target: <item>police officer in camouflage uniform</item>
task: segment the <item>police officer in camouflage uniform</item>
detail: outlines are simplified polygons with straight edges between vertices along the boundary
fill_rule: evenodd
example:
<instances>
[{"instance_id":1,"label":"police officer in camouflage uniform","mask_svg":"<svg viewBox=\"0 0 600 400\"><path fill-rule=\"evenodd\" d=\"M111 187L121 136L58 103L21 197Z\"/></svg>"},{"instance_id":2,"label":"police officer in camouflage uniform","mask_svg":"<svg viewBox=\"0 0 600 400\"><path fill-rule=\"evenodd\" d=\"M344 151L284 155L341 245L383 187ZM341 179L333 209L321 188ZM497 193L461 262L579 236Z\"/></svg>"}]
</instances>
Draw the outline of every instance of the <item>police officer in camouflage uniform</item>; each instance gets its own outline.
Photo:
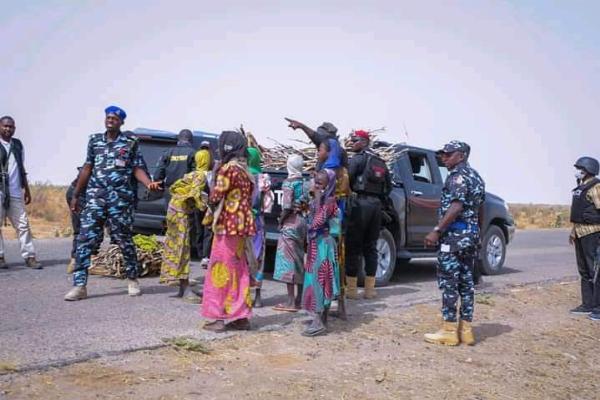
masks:
<instances>
[{"instance_id":1,"label":"police officer in camouflage uniform","mask_svg":"<svg viewBox=\"0 0 600 400\"><path fill-rule=\"evenodd\" d=\"M465 142L451 141L438 152L441 162L450 170L442 191L440 204L438 225L425 238L426 247L439 245L438 260L438 284L443 293L442 298L442 308L443 326L438 332L425 334L426 342L457 346L460 342L470 345L476 343L471 327L474 304L474 287L473 274L480 241L480 211L485 198L485 183L476 170L470 167L467 161L470 148ZM459 296L461 300L460 311L460 321L457 325L457 304Z\"/></svg>"},{"instance_id":2,"label":"police officer in camouflage uniform","mask_svg":"<svg viewBox=\"0 0 600 400\"><path fill-rule=\"evenodd\" d=\"M121 249L129 282L128 292L131 297L142 294L137 279L139 273L135 247L132 238L133 211L136 194L134 189L136 179L150 190L159 190L159 182L151 182L147 174L137 140L122 133L120 129L126 117L125 111L115 105L105 109L105 122L106 132L91 135L88 143L86 160L79 175L70 208L75 212L79 212L78 199L82 190L87 186L85 207L80 216L81 225L73 279L74 288L66 294L65 300L70 301L85 299L87 295L86 287L92 252L100 243L104 226L108 224L112 238Z\"/></svg>"}]
</instances>

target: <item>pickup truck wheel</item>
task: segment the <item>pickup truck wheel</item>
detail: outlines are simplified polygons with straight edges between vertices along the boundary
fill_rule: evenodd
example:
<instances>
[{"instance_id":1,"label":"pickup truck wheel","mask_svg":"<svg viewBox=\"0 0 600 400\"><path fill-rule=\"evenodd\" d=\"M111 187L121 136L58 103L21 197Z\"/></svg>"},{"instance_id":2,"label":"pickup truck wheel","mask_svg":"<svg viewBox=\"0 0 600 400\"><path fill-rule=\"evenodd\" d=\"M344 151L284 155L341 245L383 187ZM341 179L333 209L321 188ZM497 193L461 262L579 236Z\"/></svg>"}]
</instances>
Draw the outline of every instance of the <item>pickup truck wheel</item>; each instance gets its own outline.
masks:
<instances>
[{"instance_id":1,"label":"pickup truck wheel","mask_svg":"<svg viewBox=\"0 0 600 400\"><path fill-rule=\"evenodd\" d=\"M480 259L478 262L478 266L484 275L495 275L500 273L504 264L506 253L506 240L503 232L501 228L495 225L490 225L483 238Z\"/></svg>"},{"instance_id":2,"label":"pickup truck wheel","mask_svg":"<svg viewBox=\"0 0 600 400\"><path fill-rule=\"evenodd\" d=\"M388 284L394 272L396 264L396 247L393 235L385 228L380 231L380 235L377 242L378 264L376 274L376 286L384 286ZM365 274L364 269L364 258L359 273L359 284L364 285L364 278Z\"/></svg>"}]
</instances>

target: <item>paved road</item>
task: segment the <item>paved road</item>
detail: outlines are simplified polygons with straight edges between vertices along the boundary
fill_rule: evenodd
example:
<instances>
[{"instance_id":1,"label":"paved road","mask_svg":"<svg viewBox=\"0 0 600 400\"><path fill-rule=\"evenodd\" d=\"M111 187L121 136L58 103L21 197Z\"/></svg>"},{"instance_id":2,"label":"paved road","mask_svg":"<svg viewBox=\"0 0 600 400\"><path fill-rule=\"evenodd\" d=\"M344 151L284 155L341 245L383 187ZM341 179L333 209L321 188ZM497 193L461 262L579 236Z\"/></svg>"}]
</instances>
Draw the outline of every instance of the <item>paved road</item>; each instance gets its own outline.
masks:
<instances>
[{"instance_id":1,"label":"paved road","mask_svg":"<svg viewBox=\"0 0 600 400\"><path fill-rule=\"evenodd\" d=\"M7 260L10 264L10 270L0 270L0 362L14 364L23 370L63 364L95 357L162 345L161 338L188 335L210 339L212 334L199 331L198 307L167 296L176 289L159 285L156 278L142 279L144 295L135 299L126 296L126 282L102 277L91 277L88 288L89 300L71 303L63 301L63 295L70 287L65 269L70 241L63 239L37 240L37 250L46 267L40 271L26 269L19 261L17 247L15 241L7 243ZM509 285L575 277L576 273L573 250L567 243L568 232L564 230L519 231L514 242L510 247L505 274L485 278L484 290L495 290ZM395 274L392 284L379 290L380 298L373 301L350 302L350 314L400 312L402 307L415 303L435 299L439 296L435 283L435 263L431 260L415 262ZM265 286L266 307L257 311L252 324L260 329L278 328L289 323L302 314L276 314L269 307L283 300L284 286L275 282L267 282ZM192 271L200 272L195 264Z\"/></svg>"}]
</instances>

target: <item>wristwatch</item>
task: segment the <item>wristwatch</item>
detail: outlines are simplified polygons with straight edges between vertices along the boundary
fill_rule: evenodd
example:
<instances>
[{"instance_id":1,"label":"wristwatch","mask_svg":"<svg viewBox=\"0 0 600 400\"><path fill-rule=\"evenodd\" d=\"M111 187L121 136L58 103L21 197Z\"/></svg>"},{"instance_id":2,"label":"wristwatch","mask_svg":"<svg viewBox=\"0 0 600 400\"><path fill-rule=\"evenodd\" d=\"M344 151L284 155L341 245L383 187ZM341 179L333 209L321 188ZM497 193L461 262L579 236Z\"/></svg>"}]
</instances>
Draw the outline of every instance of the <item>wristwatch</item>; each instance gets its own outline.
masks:
<instances>
[{"instance_id":1,"label":"wristwatch","mask_svg":"<svg viewBox=\"0 0 600 400\"><path fill-rule=\"evenodd\" d=\"M433 231L438 233L442 233L442 230L438 227L440 226L435 226L433 229Z\"/></svg>"}]
</instances>

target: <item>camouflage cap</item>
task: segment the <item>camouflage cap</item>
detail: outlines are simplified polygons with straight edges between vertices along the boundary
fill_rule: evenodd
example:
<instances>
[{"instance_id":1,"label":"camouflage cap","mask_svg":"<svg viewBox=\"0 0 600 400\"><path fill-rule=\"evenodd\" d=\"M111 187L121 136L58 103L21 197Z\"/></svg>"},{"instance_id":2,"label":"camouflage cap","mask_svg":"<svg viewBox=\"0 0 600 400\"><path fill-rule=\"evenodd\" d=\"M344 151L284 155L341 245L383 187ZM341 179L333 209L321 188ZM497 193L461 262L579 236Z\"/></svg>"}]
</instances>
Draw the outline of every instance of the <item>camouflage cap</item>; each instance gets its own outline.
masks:
<instances>
[{"instance_id":1,"label":"camouflage cap","mask_svg":"<svg viewBox=\"0 0 600 400\"><path fill-rule=\"evenodd\" d=\"M470 147L467 143L455 140L453 140L443 146L443 148L437 151L437 154L446 153L452 153L458 151L463 152L461 153L468 154L470 151Z\"/></svg>"}]
</instances>

